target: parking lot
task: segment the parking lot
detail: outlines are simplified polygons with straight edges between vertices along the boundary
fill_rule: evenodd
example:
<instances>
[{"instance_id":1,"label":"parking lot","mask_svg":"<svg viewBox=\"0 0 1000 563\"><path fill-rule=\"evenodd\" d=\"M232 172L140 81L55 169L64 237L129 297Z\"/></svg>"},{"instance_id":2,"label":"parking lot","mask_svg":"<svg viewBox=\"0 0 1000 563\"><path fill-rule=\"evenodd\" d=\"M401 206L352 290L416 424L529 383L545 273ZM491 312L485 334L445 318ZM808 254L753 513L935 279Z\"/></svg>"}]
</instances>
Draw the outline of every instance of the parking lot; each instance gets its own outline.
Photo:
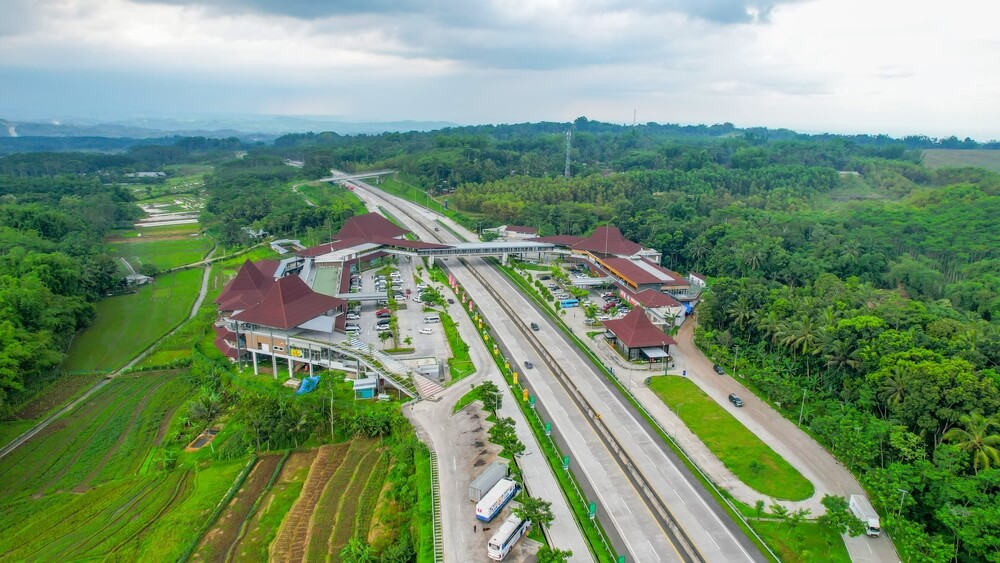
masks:
<instances>
[{"instance_id":1,"label":"parking lot","mask_svg":"<svg viewBox=\"0 0 1000 563\"><path fill-rule=\"evenodd\" d=\"M385 275L384 284L379 284L377 277L381 267L367 270L355 275L358 282L359 293L394 292L397 287L403 295L397 299L398 308L395 313L399 335L398 341L400 348L413 348L413 352L395 355L398 359L415 358L446 358L451 356L441 323L424 323L425 316L435 316L436 312L424 312L424 304L414 301L419 292L415 266L420 263L402 259L393 267L399 276ZM353 306L356 314L349 313L347 324L359 326L357 337L379 349L393 348L393 338L381 340L379 334L389 330L379 328L381 323L388 324L384 314L388 309L387 305L374 302L365 302ZM425 274L419 283L430 284ZM383 311L381 318L376 314Z\"/></svg>"}]
</instances>

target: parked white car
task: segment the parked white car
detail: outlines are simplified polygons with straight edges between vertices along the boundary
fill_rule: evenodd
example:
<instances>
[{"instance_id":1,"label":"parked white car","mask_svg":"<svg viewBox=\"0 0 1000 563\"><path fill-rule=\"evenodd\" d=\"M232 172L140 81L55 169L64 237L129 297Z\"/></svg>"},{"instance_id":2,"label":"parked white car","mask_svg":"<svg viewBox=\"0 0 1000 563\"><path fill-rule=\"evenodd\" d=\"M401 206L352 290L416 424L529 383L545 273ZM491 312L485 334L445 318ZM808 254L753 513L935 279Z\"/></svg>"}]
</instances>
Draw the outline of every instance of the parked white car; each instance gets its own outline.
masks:
<instances>
[{"instance_id":1,"label":"parked white car","mask_svg":"<svg viewBox=\"0 0 1000 563\"><path fill-rule=\"evenodd\" d=\"M428 327L424 327L419 329L419 333L428 335L433 334L433 332L432 328Z\"/></svg>"}]
</instances>

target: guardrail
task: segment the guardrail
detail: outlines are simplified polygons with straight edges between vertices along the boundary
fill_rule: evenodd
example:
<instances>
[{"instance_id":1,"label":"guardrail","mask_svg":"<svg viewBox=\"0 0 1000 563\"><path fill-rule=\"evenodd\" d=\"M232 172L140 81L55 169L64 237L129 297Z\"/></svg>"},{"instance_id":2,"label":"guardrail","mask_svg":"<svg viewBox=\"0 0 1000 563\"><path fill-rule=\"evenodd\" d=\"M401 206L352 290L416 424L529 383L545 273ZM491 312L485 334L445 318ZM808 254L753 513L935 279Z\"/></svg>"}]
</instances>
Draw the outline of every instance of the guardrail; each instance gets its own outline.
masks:
<instances>
[{"instance_id":1,"label":"guardrail","mask_svg":"<svg viewBox=\"0 0 1000 563\"><path fill-rule=\"evenodd\" d=\"M429 449L431 486L431 504L433 540L433 559L435 563L443 563L444 559L444 551L442 523L440 501L441 497L438 474L438 460L435 452Z\"/></svg>"}]
</instances>

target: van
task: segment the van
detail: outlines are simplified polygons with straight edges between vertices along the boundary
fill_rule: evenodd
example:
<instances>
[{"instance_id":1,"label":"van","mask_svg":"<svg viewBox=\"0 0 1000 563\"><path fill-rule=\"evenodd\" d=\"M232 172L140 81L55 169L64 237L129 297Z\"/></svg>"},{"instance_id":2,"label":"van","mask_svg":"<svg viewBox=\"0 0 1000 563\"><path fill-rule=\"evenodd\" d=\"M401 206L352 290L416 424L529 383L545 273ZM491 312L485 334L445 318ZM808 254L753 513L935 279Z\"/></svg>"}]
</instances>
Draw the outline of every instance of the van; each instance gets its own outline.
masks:
<instances>
[{"instance_id":1,"label":"van","mask_svg":"<svg viewBox=\"0 0 1000 563\"><path fill-rule=\"evenodd\" d=\"M359 332L361 331L361 327L359 325L355 324L346 324L345 329L345 331L350 332Z\"/></svg>"},{"instance_id":2,"label":"van","mask_svg":"<svg viewBox=\"0 0 1000 563\"><path fill-rule=\"evenodd\" d=\"M424 324L439 323L440 321L440 316L438 315L429 315L424 317Z\"/></svg>"}]
</instances>

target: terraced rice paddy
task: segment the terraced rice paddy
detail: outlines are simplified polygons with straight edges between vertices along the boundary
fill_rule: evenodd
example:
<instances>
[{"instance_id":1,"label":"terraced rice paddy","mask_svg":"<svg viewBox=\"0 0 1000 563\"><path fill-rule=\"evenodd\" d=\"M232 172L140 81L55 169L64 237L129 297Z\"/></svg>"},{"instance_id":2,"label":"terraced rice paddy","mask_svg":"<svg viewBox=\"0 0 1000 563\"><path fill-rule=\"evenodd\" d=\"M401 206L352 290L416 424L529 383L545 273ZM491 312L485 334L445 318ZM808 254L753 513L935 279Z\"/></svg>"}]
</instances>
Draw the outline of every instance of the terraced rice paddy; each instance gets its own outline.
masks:
<instances>
[{"instance_id":1,"label":"terraced rice paddy","mask_svg":"<svg viewBox=\"0 0 1000 563\"><path fill-rule=\"evenodd\" d=\"M156 549L145 543L155 524L196 492L206 494L198 479L189 469L166 472L149 471L144 461L163 440L162 421L184 398L187 386L176 373L154 372L138 377L122 377L111 381L87 401L0 461L0 558L7 560L75 560L133 553L156 553Z\"/></svg>"}]
</instances>

